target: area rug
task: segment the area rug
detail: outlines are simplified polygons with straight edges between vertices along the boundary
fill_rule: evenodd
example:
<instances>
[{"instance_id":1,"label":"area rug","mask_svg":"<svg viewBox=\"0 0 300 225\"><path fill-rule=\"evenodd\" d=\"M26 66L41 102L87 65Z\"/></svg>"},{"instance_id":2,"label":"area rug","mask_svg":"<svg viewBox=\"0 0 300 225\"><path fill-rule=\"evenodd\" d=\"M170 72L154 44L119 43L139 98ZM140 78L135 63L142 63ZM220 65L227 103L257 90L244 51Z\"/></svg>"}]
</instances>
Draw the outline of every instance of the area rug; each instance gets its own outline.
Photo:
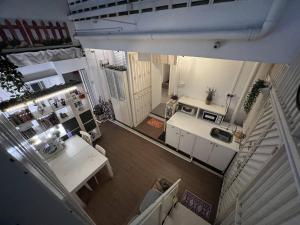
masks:
<instances>
[{"instance_id":1,"label":"area rug","mask_svg":"<svg viewBox=\"0 0 300 225\"><path fill-rule=\"evenodd\" d=\"M147 122L147 124L155 128L159 129L163 127L163 122L158 120L154 118L150 118Z\"/></svg>"},{"instance_id":2,"label":"area rug","mask_svg":"<svg viewBox=\"0 0 300 225\"><path fill-rule=\"evenodd\" d=\"M207 221L209 221L212 209L212 205L203 200L191 192L187 190L185 190L185 191L182 198L181 203L186 207L192 211L199 216Z\"/></svg>"}]
</instances>

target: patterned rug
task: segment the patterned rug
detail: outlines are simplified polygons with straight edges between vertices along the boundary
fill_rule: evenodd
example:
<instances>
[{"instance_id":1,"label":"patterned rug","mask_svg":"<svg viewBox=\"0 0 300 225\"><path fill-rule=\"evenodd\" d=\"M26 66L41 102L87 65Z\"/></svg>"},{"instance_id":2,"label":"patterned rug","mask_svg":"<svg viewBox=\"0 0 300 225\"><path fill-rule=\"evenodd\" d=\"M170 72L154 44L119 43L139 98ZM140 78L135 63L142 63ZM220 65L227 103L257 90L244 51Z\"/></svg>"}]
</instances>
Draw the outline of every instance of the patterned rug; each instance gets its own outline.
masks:
<instances>
[{"instance_id":1,"label":"patterned rug","mask_svg":"<svg viewBox=\"0 0 300 225\"><path fill-rule=\"evenodd\" d=\"M182 204L189 209L199 216L207 221L209 221L212 209L212 205L203 200L191 192L187 190L184 191L183 197L181 201Z\"/></svg>"},{"instance_id":2,"label":"patterned rug","mask_svg":"<svg viewBox=\"0 0 300 225\"><path fill-rule=\"evenodd\" d=\"M147 124L155 128L159 129L163 127L163 122L158 120L154 118L150 118L147 122Z\"/></svg>"}]
</instances>

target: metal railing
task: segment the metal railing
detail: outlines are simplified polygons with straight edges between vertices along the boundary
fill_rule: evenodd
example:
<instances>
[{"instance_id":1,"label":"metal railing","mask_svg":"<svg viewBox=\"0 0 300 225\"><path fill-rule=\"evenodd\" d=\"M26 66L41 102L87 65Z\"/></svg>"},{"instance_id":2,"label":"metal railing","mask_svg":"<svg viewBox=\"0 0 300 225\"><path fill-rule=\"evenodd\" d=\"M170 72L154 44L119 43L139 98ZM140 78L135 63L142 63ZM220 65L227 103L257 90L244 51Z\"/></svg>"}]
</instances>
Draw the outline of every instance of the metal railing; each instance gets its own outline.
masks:
<instances>
[{"instance_id":1,"label":"metal railing","mask_svg":"<svg viewBox=\"0 0 300 225\"><path fill-rule=\"evenodd\" d=\"M182 8L213 4L228 2L239 1L237 0L170 0L119 0L78 0L74 1L68 1L70 12L69 19L76 22L77 21L87 20L94 19L102 19L135 14L152 12Z\"/></svg>"}]
</instances>

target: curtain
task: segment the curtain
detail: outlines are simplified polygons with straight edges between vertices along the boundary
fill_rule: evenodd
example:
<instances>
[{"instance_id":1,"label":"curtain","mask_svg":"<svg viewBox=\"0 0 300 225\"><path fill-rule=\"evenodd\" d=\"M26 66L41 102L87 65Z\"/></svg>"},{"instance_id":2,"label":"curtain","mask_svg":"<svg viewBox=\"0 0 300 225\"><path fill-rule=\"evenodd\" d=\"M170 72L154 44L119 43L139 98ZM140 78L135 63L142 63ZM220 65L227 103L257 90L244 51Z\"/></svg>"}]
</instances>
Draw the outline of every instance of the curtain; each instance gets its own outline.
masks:
<instances>
[{"instance_id":1,"label":"curtain","mask_svg":"<svg viewBox=\"0 0 300 225\"><path fill-rule=\"evenodd\" d=\"M33 52L28 52L12 54L7 55L8 59L14 64L19 67L21 67L36 64L46 63L46 62L63 60L82 57L82 52L80 48L70 47L72 48L58 49L41 51Z\"/></svg>"}]
</instances>

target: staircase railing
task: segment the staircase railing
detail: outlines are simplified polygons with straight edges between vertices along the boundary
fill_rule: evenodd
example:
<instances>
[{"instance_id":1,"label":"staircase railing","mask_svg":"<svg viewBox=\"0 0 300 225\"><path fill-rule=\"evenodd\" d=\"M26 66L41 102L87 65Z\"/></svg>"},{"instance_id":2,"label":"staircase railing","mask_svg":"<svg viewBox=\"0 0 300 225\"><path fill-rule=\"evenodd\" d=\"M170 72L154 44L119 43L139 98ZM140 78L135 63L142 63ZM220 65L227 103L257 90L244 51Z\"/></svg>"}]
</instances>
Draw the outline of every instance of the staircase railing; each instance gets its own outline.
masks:
<instances>
[{"instance_id":1,"label":"staircase railing","mask_svg":"<svg viewBox=\"0 0 300 225\"><path fill-rule=\"evenodd\" d=\"M270 72L268 79L272 85L269 102L271 106L271 114L269 111L269 117L264 121L273 121L275 126L270 126L268 130L274 133L265 137L268 142L265 147L269 145L274 136L279 136L283 144L277 148L281 150L275 153L250 183L243 188L237 191L235 195L228 195L234 187L234 182L226 186L226 179L223 185L223 192L220 200L216 224L239 224L244 225L259 224L283 224L290 220L294 220L300 213L300 200L299 196L300 192L299 172L300 162L299 152L300 142L300 113L296 103L296 97L300 82L300 64L290 66L284 65L275 65ZM256 127L261 125L264 122L257 122ZM248 140L249 144L243 147L250 146L251 136ZM261 132L255 131L251 134L258 134ZM260 151L260 155L267 153ZM230 204L226 203L230 199ZM241 152L244 151L242 147Z\"/></svg>"}]
</instances>

